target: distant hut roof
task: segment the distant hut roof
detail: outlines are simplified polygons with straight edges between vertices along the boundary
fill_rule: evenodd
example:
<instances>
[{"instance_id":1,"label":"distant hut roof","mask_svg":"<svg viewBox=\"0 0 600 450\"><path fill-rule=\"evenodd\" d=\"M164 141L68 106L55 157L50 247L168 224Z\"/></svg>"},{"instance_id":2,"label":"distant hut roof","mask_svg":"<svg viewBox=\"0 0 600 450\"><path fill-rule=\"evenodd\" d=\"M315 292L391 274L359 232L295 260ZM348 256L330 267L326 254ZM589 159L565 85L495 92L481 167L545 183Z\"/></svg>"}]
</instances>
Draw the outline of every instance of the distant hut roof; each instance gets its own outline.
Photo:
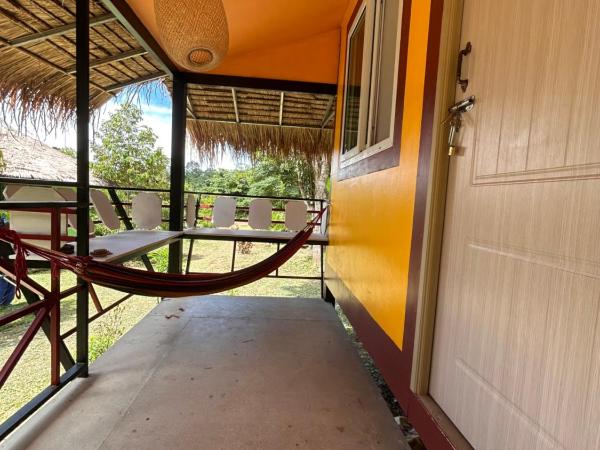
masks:
<instances>
[{"instance_id":1,"label":"distant hut roof","mask_svg":"<svg viewBox=\"0 0 600 450\"><path fill-rule=\"evenodd\" d=\"M1 176L15 178L75 182L77 170L76 159L31 137L23 136L10 131L0 129L0 150L6 167L1 172ZM90 183L96 185L106 185L107 183L93 176L90 176Z\"/></svg>"}]
</instances>

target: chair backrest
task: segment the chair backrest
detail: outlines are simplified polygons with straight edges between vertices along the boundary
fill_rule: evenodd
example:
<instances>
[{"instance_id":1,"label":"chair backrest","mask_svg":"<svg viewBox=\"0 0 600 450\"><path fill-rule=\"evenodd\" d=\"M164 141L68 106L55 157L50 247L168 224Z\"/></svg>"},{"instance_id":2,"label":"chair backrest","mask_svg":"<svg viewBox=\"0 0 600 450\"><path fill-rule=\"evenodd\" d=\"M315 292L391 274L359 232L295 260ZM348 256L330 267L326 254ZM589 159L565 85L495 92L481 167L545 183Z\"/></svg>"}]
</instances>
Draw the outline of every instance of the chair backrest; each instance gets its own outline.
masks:
<instances>
[{"instance_id":1,"label":"chair backrest","mask_svg":"<svg viewBox=\"0 0 600 450\"><path fill-rule=\"evenodd\" d=\"M212 222L215 227L226 228L233 226L235 222L236 200L234 197L217 197L215 200L212 213Z\"/></svg>"},{"instance_id":2,"label":"chair backrest","mask_svg":"<svg viewBox=\"0 0 600 450\"><path fill-rule=\"evenodd\" d=\"M288 230L297 231L302 230L307 224L307 205L304 201L296 200L291 200L286 203L285 208L285 226Z\"/></svg>"},{"instance_id":3,"label":"chair backrest","mask_svg":"<svg viewBox=\"0 0 600 450\"><path fill-rule=\"evenodd\" d=\"M6 184L3 193L5 199L9 199L19 190L23 187L23 185L11 184Z\"/></svg>"},{"instance_id":4,"label":"chair backrest","mask_svg":"<svg viewBox=\"0 0 600 450\"><path fill-rule=\"evenodd\" d=\"M139 192L134 198L132 202L132 210L131 214L133 222L137 228L148 230L154 229L160 226L162 222L162 200L156 193L150 192Z\"/></svg>"},{"instance_id":5,"label":"chair backrest","mask_svg":"<svg viewBox=\"0 0 600 450\"><path fill-rule=\"evenodd\" d=\"M44 240L28 239L27 242L46 248L50 248L51 226L51 217L50 213L18 211L15 210L10 212L10 229L19 233L44 236ZM14 192L9 199L13 201L64 201L64 198L59 195L54 189L48 187L34 186L24 186ZM65 216L61 214L61 222L60 224L61 236L67 236L67 221ZM61 241L61 246L66 242Z\"/></svg>"},{"instance_id":6,"label":"chair backrest","mask_svg":"<svg viewBox=\"0 0 600 450\"><path fill-rule=\"evenodd\" d=\"M64 200L69 201L76 201L76 193L73 189L69 188L61 187L55 187L54 190L59 193ZM77 228L77 214L69 214L67 217L68 222L71 227L76 230ZM94 223L90 219L89 224L89 233L92 234L94 233Z\"/></svg>"},{"instance_id":7,"label":"chair backrest","mask_svg":"<svg viewBox=\"0 0 600 450\"><path fill-rule=\"evenodd\" d=\"M272 221L272 205L270 200L266 199L255 199L250 202L249 212L248 223L253 229L266 229L270 228Z\"/></svg>"},{"instance_id":8,"label":"chair backrest","mask_svg":"<svg viewBox=\"0 0 600 450\"><path fill-rule=\"evenodd\" d=\"M120 227L120 220L111 202L105 194L101 191L93 188L90 192L90 197L98 215L103 224L111 230L118 230Z\"/></svg>"},{"instance_id":9,"label":"chair backrest","mask_svg":"<svg viewBox=\"0 0 600 450\"><path fill-rule=\"evenodd\" d=\"M188 194L186 202L186 224L188 228L196 228L196 196L193 194Z\"/></svg>"}]
</instances>

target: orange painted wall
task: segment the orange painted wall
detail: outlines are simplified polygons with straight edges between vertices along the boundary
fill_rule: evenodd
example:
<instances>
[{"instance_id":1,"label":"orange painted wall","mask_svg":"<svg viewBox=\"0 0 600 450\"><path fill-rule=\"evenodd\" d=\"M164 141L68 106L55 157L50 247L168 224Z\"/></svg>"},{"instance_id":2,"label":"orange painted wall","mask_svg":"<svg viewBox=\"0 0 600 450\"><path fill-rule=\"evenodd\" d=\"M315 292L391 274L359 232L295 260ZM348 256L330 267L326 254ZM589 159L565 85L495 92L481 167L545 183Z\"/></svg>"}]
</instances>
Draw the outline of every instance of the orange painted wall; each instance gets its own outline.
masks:
<instances>
[{"instance_id":1,"label":"orange painted wall","mask_svg":"<svg viewBox=\"0 0 600 450\"><path fill-rule=\"evenodd\" d=\"M295 0L291 1L273 0L223 0L229 28L229 50L221 65L211 72L216 74L328 83L336 83L337 79L340 35L340 25L349 0ZM129 5L159 44L162 38L155 19L154 0L126 0ZM197 20L190 14L186 14L188 20Z\"/></svg>"},{"instance_id":2,"label":"orange painted wall","mask_svg":"<svg viewBox=\"0 0 600 450\"><path fill-rule=\"evenodd\" d=\"M413 0L410 21L402 128L400 144L400 161L397 167L341 181L336 181L341 135L342 103L346 44L345 30L342 35L340 69L338 75L339 84L334 155L332 166L332 206L330 224L330 244L327 255L327 262L374 319L398 347L402 350L415 192L423 101L429 18L430 0ZM346 28L358 0L353 0L346 13L342 30Z\"/></svg>"}]
</instances>

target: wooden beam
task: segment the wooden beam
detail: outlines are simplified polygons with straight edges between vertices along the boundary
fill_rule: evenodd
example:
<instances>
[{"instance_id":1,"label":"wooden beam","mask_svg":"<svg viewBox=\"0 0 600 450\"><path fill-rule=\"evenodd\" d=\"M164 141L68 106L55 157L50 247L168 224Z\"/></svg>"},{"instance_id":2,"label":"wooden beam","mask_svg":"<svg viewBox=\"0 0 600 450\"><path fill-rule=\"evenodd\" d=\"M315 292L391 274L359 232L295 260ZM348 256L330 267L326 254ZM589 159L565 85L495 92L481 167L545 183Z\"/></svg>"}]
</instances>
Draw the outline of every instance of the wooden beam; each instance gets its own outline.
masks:
<instances>
[{"instance_id":1,"label":"wooden beam","mask_svg":"<svg viewBox=\"0 0 600 450\"><path fill-rule=\"evenodd\" d=\"M283 117L284 99L285 94L282 90L280 97L280 101L279 120L279 126L282 126L283 122Z\"/></svg>"},{"instance_id":2,"label":"wooden beam","mask_svg":"<svg viewBox=\"0 0 600 450\"><path fill-rule=\"evenodd\" d=\"M131 85L156 80L168 76L162 72L155 72L148 75L135 79L133 79L108 86L104 88L105 91L110 93L111 92L117 91Z\"/></svg>"},{"instance_id":3,"label":"wooden beam","mask_svg":"<svg viewBox=\"0 0 600 450\"><path fill-rule=\"evenodd\" d=\"M197 119L197 117L193 109L193 106L190 100L190 99L189 95L186 95L187 111L189 112L193 119Z\"/></svg>"},{"instance_id":4,"label":"wooden beam","mask_svg":"<svg viewBox=\"0 0 600 450\"><path fill-rule=\"evenodd\" d=\"M100 66L115 62L126 60L134 57L141 56L148 53L145 49L141 47L121 53L100 58L90 61L90 68L100 67ZM75 65L66 70L71 74L75 73L76 69Z\"/></svg>"},{"instance_id":5,"label":"wooden beam","mask_svg":"<svg viewBox=\"0 0 600 450\"><path fill-rule=\"evenodd\" d=\"M276 123L252 122L239 122L231 120L218 119L214 119L209 117L199 117L194 120L205 122L228 123L235 124L237 123L242 125L261 126L274 127L303 129L307 129L322 130L321 126L313 126L291 125L286 125L284 124L280 126Z\"/></svg>"},{"instance_id":6,"label":"wooden beam","mask_svg":"<svg viewBox=\"0 0 600 450\"><path fill-rule=\"evenodd\" d=\"M7 45L16 48L40 42L52 37L61 36L75 30L76 26L75 22L40 32L31 34L10 40ZM110 13L90 18L89 23L89 27L109 23L117 20L113 14Z\"/></svg>"},{"instance_id":7,"label":"wooden beam","mask_svg":"<svg viewBox=\"0 0 600 450\"><path fill-rule=\"evenodd\" d=\"M291 92L331 95L337 95L337 85L335 84L309 82L261 78L235 76L185 72L181 74L185 79L187 83L209 86L211 86L258 89Z\"/></svg>"},{"instance_id":8,"label":"wooden beam","mask_svg":"<svg viewBox=\"0 0 600 450\"><path fill-rule=\"evenodd\" d=\"M76 195L78 204L77 215L77 256L89 256L89 237L88 233L89 225L89 143L90 103L89 37L90 33L89 20L89 0L76 0L76 120L77 164L77 186ZM89 300L87 284L79 277L77 282L82 284L82 289L77 293L76 306L76 326L77 330L76 343L76 361L83 366L80 376L87 377L88 373L89 353Z\"/></svg>"},{"instance_id":9,"label":"wooden beam","mask_svg":"<svg viewBox=\"0 0 600 450\"><path fill-rule=\"evenodd\" d=\"M182 79L180 73L175 73L173 77L172 96L172 121L170 186L169 199L170 208L169 213L169 230L174 231L179 231L183 229L184 193L185 175L185 162L186 126L187 125L186 116L187 85ZM181 273L183 252L182 240L178 240L176 243L170 244L168 258L168 271L171 273Z\"/></svg>"},{"instance_id":10,"label":"wooden beam","mask_svg":"<svg viewBox=\"0 0 600 450\"><path fill-rule=\"evenodd\" d=\"M41 63L46 65L63 74L75 78L75 74L69 72L62 67L23 47L15 47L14 50L18 51L32 58ZM103 92L109 94L103 87L96 83L90 81L89 85ZM0 36L0 43L6 44L9 42L5 39Z\"/></svg>"},{"instance_id":11,"label":"wooden beam","mask_svg":"<svg viewBox=\"0 0 600 450\"><path fill-rule=\"evenodd\" d=\"M238 123L240 122L238 106L237 100L237 96L235 88L231 88L232 95L233 99L234 111L235 111L236 123Z\"/></svg>"},{"instance_id":12,"label":"wooden beam","mask_svg":"<svg viewBox=\"0 0 600 450\"><path fill-rule=\"evenodd\" d=\"M178 69L174 62L173 62L130 7L126 0L101 0L101 2L118 20L132 35L136 41L152 55L163 71L169 75L173 75Z\"/></svg>"},{"instance_id":13,"label":"wooden beam","mask_svg":"<svg viewBox=\"0 0 600 450\"><path fill-rule=\"evenodd\" d=\"M321 126L321 129L323 129L335 114L335 111L333 110L332 109L335 97L331 97L329 101L326 108Z\"/></svg>"}]
</instances>

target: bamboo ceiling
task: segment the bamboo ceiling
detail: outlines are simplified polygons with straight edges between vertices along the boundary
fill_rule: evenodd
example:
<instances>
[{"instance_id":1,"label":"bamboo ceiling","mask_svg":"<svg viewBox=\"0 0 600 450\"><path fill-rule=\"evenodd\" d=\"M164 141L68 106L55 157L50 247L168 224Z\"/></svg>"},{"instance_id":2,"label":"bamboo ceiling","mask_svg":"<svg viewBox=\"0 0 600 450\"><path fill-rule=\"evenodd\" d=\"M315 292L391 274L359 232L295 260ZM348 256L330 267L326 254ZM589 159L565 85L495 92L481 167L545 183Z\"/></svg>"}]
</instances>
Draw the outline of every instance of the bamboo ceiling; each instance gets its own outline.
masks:
<instances>
[{"instance_id":1,"label":"bamboo ceiling","mask_svg":"<svg viewBox=\"0 0 600 450\"><path fill-rule=\"evenodd\" d=\"M253 156L258 150L281 156L299 155L311 158L331 154L335 105L335 96L323 94L312 94L241 88L213 87L190 84L188 90L188 132L201 157L210 160L218 159L225 145L238 156ZM0 0L0 97L5 116L12 115L16 124L33 123L46 129L65 124L74 117L76 88L75 83L75 0ZM90 6L90 105L92 109L98 108L127 86L164 78L161 64L140 45L132 35L101 2L91 1Z\"/></svg>"},{"instance_id":2,"label":"bamboo ceiling","mask_svg":"<svg viewBox=\"0 0 600 450\"><path fill-rule=\"evenodd\" d=\"M27 117L34 122L45 119L63 123L74 115L75 106L75 0L0 0L0 95L5 101L5 109L21 118ZM90 91L91 105L93 109L100 106L125 87L133 83L153 80L164 76L159 64L148 54L133 37L101 3L91 1L90 6Z\"/></svg>"},{"instance_id":3,"label":"bamboo ceiling","mask_svg":"<svg viewBox=\"0 0 600 450\"><path fill-rule=\"evenodd\" d=\"M201 157L211 160L217 158L221 148L226 145L238 156L252 155L257 152L266 151L279 157L296 156L304 156L310 159L330 154L332 147L335 106L335 95L299 93L266 90L190 85L188 89L188 131L192 141L198 149Z\"/></svg>"}]
</instances>

